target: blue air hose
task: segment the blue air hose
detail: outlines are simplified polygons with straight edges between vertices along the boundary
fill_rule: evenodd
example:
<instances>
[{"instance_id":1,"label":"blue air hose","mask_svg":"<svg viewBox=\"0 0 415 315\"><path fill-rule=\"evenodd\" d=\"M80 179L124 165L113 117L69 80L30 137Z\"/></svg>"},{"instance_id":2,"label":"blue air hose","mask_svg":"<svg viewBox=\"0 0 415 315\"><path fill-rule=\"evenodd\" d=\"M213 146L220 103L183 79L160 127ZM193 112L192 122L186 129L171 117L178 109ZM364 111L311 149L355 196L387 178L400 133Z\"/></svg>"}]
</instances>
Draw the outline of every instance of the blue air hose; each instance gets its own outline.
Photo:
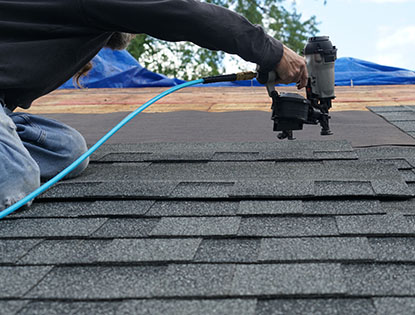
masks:
<instances>
[{"instance_id":1,"label":"blue air hose","mask_svg":"<svg viewBox=\"0 0 415 315\"><path fill-rule=\"evenodd\" d=\"M15 211L32 200L51 187L67 175L77 167L101 146L111 137L125 125L145 109L162 98L178 90L195 85L219 82L246 80L253 79L257 74L253 72L244 72L242 73L219 76L209 77L184 83L173 87L163 92L150 100L138 108L127 116L104 136L86 152L70 165L54 177L25 197L16 203L4 210L0 212L0 219L2 219Z\"/></svg>"}]
</instances>

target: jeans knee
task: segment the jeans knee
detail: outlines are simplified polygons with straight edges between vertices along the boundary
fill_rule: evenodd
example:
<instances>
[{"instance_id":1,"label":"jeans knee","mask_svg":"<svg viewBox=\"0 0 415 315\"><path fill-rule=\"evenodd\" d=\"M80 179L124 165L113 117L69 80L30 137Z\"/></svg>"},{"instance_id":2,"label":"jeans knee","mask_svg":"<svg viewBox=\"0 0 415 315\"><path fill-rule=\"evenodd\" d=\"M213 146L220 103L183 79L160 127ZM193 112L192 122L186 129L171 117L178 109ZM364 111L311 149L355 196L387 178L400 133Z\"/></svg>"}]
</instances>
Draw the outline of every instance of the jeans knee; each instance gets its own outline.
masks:
<instances>
[{"instance_id":1,"label":"jeans knee","mask_svg":"<svg viewBox=\"0 0 415 315\"><path fill-rule=\"evenodd\" d=\"M88 148L86 142L84 138L78 131L74 129L69 127L70 132L66 133L67 138L67 161L64 163L68 166L76 160L85 153L87 152ZM86 158L83 162L74 169L66 178L73 178L79 176L87 167L89 163L89 158Z\"/></svg>"}]
</instances>

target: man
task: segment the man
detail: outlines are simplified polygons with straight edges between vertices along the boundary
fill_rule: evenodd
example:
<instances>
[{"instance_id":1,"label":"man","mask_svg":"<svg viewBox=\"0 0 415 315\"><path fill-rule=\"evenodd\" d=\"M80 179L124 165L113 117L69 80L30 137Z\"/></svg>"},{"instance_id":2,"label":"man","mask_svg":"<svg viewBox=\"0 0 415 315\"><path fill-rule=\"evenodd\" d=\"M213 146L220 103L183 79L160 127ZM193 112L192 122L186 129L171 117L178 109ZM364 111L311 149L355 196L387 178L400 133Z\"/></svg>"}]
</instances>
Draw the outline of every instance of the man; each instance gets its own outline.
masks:
<instances>
[{"instance_id":1,"label":"man","mask_svg":"<svg viewBox=\"0 0 415 315\"><path fill-rule=\"evenodd\" d=\"M306 86L307 72L304 59L265 33L261 27L253 25L240 15L221 7L193 0L12 0L0 0L0 206L0 210L14 203L38 187L41 179L50 179L86 151L85 140L77 131L56 121L22 113L12 113L17 107L28 109L34 100L54 90L83 69L88 62L105 46L118 49L124 48L130 38L128 34L145 33L158 38L170 41L189 41L206 48L234 54L259 65L262 71L277 70L280 83L298 83L299 88ZM71 176L78 176L88 164L86 160Z\"/></svg>"}]
</instances>

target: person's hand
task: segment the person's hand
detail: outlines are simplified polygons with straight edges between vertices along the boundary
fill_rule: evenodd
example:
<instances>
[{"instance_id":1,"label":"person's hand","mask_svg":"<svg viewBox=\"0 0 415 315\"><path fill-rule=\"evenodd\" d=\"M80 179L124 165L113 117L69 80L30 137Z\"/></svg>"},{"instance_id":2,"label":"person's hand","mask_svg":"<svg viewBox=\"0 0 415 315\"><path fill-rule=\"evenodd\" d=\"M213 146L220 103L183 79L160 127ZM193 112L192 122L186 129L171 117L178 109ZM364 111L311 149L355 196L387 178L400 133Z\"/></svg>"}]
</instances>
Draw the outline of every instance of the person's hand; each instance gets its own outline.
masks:
<instances>
[{"instance_id":1,"label":"person's hand","mask_svg":"<svg viewBox=\"0 0 415 315\"><path fill-rule=\"evenodd\" d=\"M305 59L297 54L289 48L284 45L283 47L284 49L282 58L280 62L277 66L276 71L278 76L277 83L288 84L293 83L297 83L297 88L300 89L307 85L308 77L308 73L306 65Z\"/></svg>"}]
</instances>

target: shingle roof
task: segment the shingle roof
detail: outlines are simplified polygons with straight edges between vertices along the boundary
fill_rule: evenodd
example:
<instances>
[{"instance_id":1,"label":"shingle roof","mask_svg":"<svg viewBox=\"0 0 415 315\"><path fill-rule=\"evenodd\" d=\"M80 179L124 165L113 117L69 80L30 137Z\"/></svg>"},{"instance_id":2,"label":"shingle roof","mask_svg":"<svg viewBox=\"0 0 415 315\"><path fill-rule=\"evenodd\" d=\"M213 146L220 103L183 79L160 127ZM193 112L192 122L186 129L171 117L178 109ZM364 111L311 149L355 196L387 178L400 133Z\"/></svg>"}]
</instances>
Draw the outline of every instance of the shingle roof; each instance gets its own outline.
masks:
<instances>
[{"instance_id":1,"label":"shingle roof","mask_svg":"<svg viewBox=\"0 0 415 315\"><path fill-rule=\"evenodd\" d=\"M296 141L267 143L162 143L105 145L93 157L90 166L82 177L60 183L40 197L29 210L21 211L0 222L0 314L132 314L341 314L408 314L415 310L415 147L398 147L354 148L346 141Z\"/></svg>"}]
</instances>

